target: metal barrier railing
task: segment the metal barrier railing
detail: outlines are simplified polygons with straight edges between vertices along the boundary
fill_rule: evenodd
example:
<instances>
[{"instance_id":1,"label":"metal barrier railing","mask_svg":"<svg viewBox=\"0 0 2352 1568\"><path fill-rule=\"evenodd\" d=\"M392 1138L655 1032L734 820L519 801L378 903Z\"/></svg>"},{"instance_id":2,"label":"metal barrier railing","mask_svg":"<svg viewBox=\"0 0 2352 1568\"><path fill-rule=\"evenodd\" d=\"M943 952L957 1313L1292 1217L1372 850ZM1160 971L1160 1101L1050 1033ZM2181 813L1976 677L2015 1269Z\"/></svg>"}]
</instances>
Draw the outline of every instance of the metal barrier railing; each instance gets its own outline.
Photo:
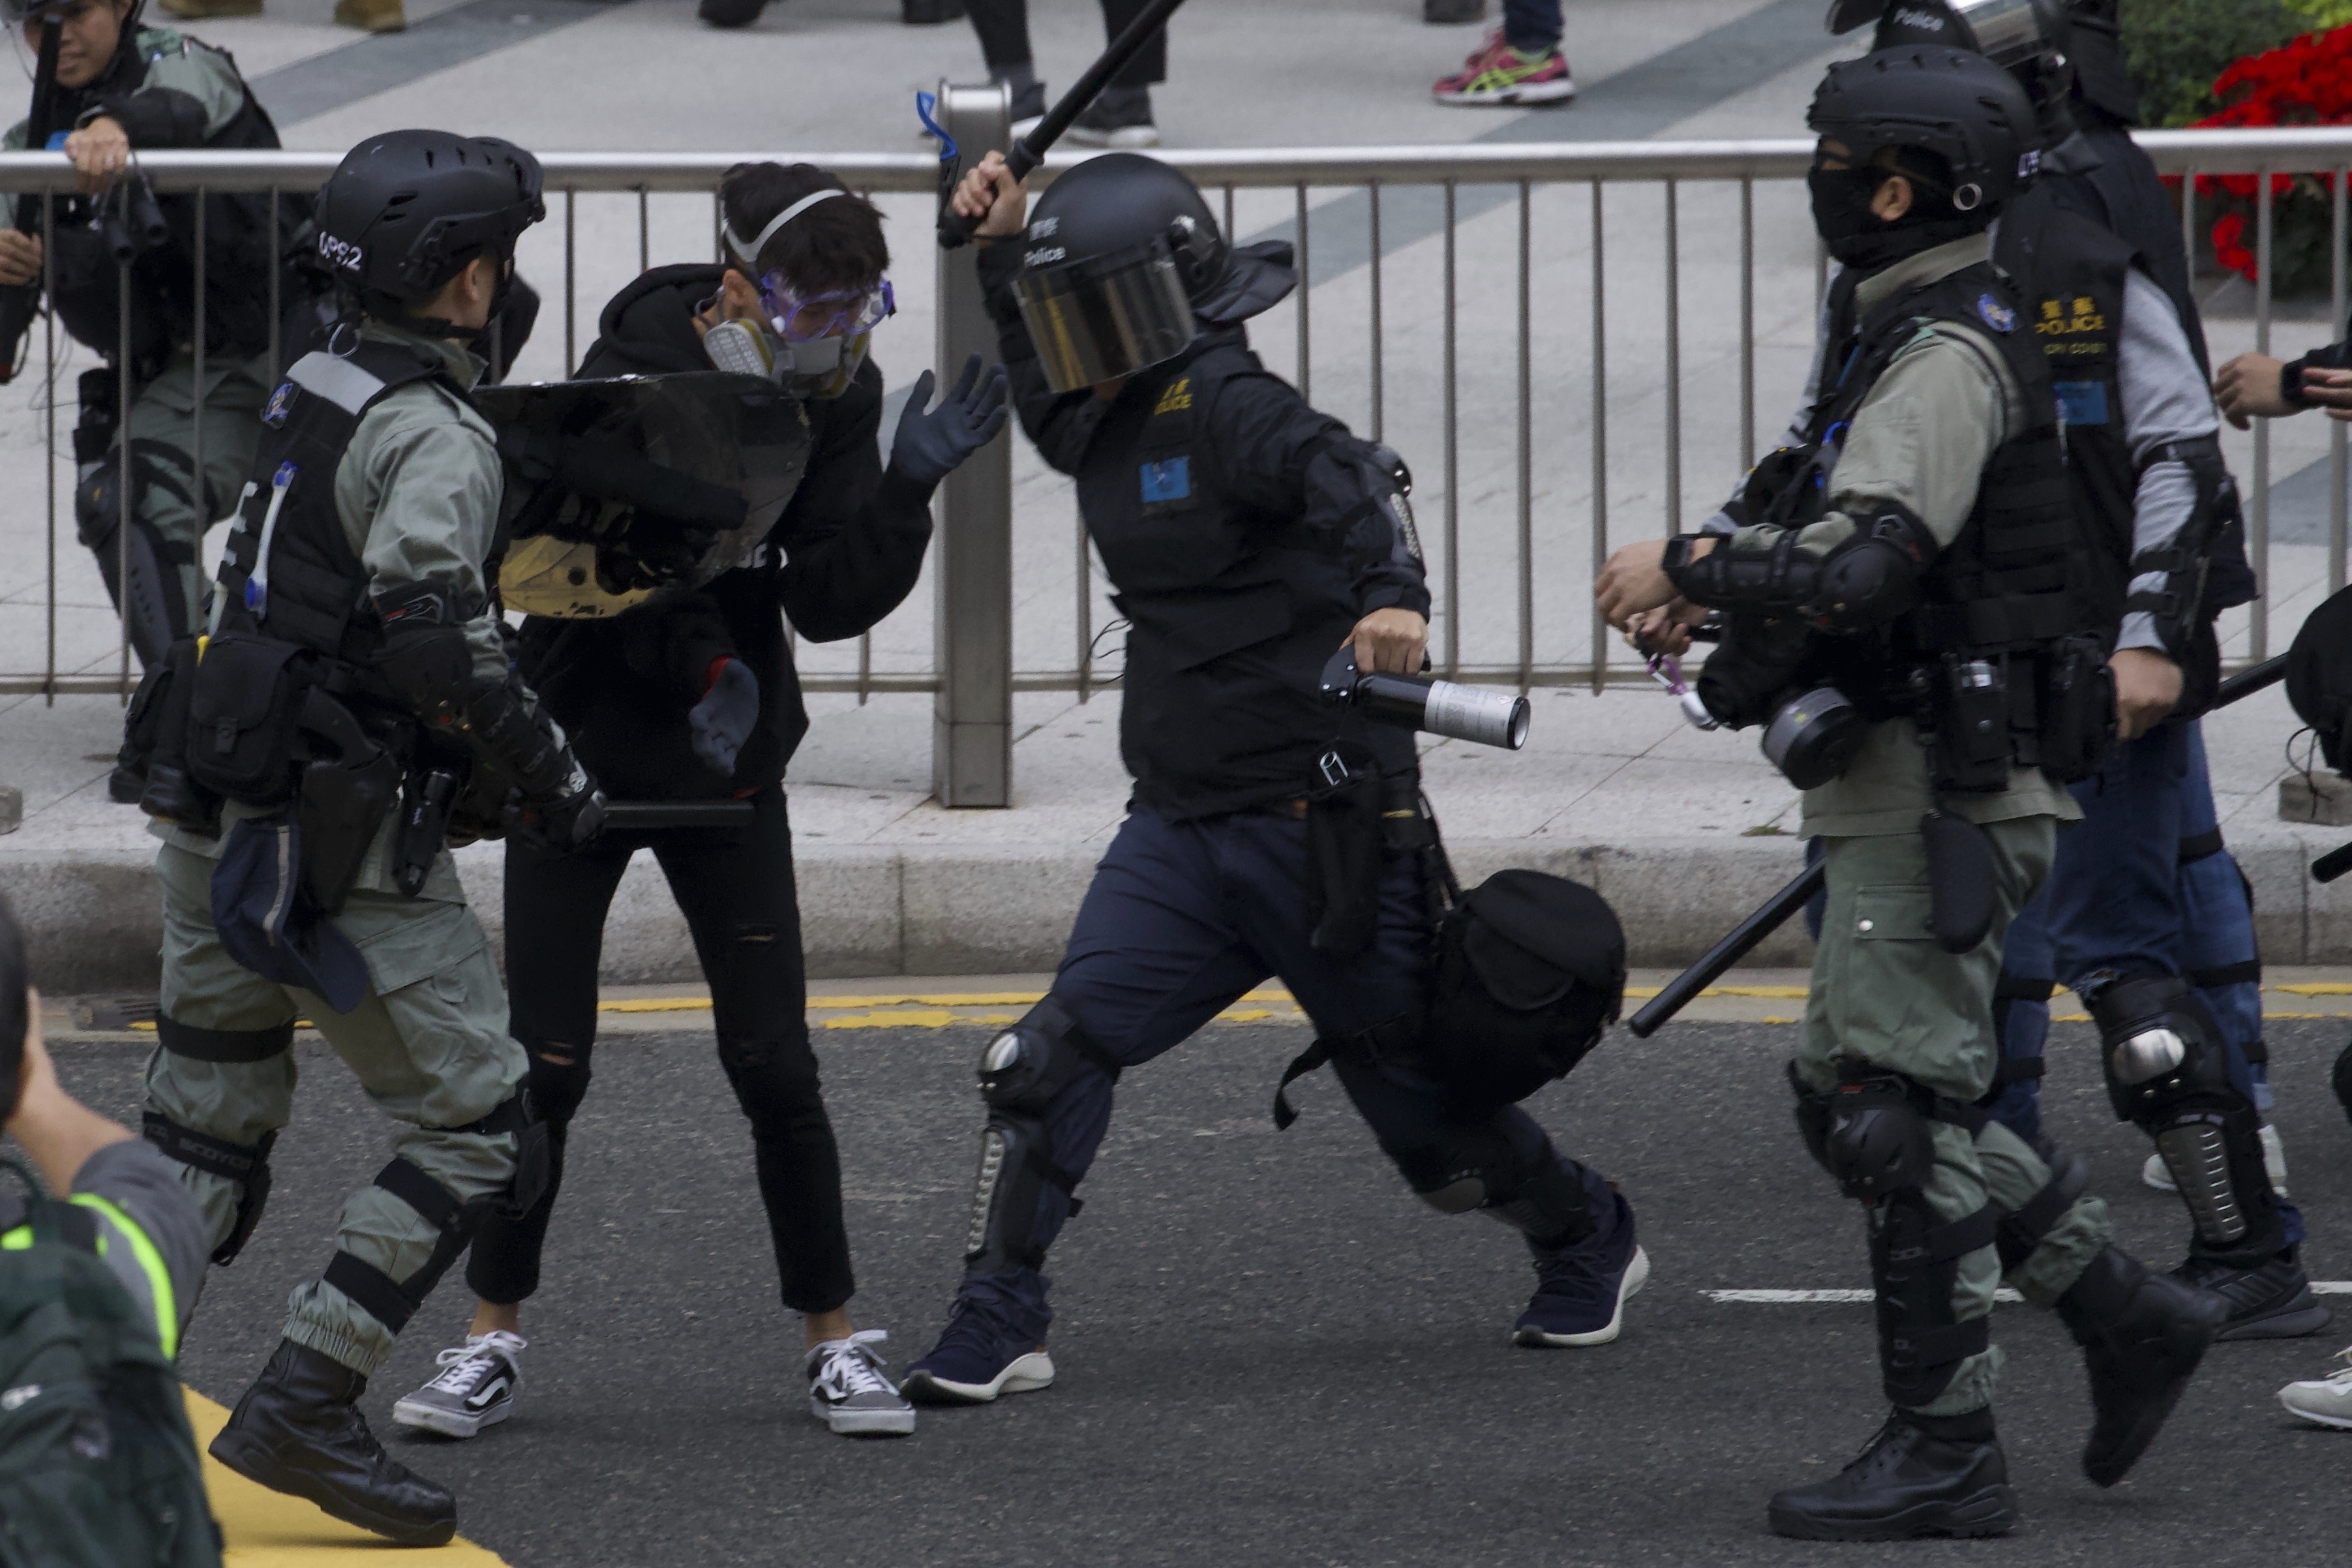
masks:
<instances>
[{"instance_id":1,"label":"metal barrier railing","mask_svg":"<svg viewBox=\"0 0 2352 1568\"><path fill-rule=\"evenodd\" d=\"M1187 152L1164 154L1220 202L1229 232L1291 237L1311 286L1255 323L1261 346L1307 395L1425 467L1419 496L1436 602L1433 654L1451 678L1528 687L1606 684L1642 674L1590 608L1590 575L1625 539L1673 530L1711 507L1758 453L1757 397L1793 400L1810 343L1822 262L1800 186L1812 144L1791 140ZM608 291L588 277L614 254L643 268L663 252L714 256L715 208L678 198L710 195L726 167L760 154L554 154L544 157L552 221L526 237L525 268L546 288L550 245L560 245L562 363L551 363L553 310L544 309L528 371L559 376L578 362L583 288L592 315ZM119 634L110 669L59 658L60 481L55 400L62 348L52 320L17 384L47 389L31 405L0 391L0 447L36 446L47 456L46 623L37 668L21 668L27 639L11 632L0 648L0 693L126 692L135 676ZM1028 502L1013 546L1046 575L1070 573L1069 625L1042 595L970 598L1009 624L976 631L1011 649L1016 612L1023 654L1058 644L1070 658L1019 660L1008 689L1093 692L1111 679L1094 652L1109 612L1085 539L1036 554L1029 543L1050 527ZM2144 133L2139 139L2168 174L2340 174L2352 164L2352 128ZM928 217L939 165L927 154L808 154L897 210L903 261L936 255L928 289L901 287L901 300L940 313L938 342L971 341L971 322L947 321L950 275L973 254L931 252ZM139 162L159 193L312 192L338 160L324 153L160 153ZM875 638L860 639L853 668L815 649L804 684L816 691L941 691L946 627L919 655L877 660ZM2273 558L2269 489L2274 433L2259 421L2251 437L2250 536L2265 589L2282 562L2305 586L2318 563ZM2259 191L2252 347L2267 352L2273 336L2273 203L2266 179ZM2339 586L2347 574L2345 430L2332 425L2324 581ZM0 192L64 194L72 179L59 154L0 154ZM2328 339L2346 317L2346 182L2335 180ZM635 247L604 220L583 246L579 215L596 200L635 206ZM2243 619L2246 652L2262 658L2272 643L2272 603L2259 600ZM1007 488L1055 490L1022 442ZM2193 177L2181 213L2192 256L2204 249ZM1693 449L1721 454L1686 495L1685 455ZM22 579L0 583L0 613L26 603ZM1782 186L1785 199L1758 206L1759 182ZM1612 355L1643 371L1611 384ZM1551 308L1581 288L1590 312ZM39 421L29 441L11 427L26 413ZM945 615L945 597L901 616ZM1014 574L1011 552L983 569Z\"/></svg>"}]
</instances>

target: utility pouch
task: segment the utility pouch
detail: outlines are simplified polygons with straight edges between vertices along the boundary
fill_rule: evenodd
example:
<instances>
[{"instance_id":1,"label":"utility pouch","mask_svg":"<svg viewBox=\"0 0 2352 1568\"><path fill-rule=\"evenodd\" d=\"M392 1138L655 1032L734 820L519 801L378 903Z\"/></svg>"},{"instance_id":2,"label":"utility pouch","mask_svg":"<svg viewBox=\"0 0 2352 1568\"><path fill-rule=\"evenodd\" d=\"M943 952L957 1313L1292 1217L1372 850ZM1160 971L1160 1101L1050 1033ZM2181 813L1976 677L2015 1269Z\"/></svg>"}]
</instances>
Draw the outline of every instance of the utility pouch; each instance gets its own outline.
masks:
<instances>
[{"instance_id":1,"label":"utility pouch","mask_svg":"<svg viewBox=\"0 0 2352 1568\"><path fill-rule=\"evenodd\" d=\"M302 765L294 815L303 849L302 873L307 894L320 914L331 918L340 913L371 847L397 796L402 771L396 758L367 737L347 708L316 686L306 689L299 727L305 737L325 742Z\"/></svg>"},{"instance_id":2,"label":"utility pouch","mask_svg":"<svg viewBox=\"0 0 2352 1568\"><path fill-rule=\"evenodd\" d=\"M404 784L401 823L394 840L393 868L394 883L404 897L418 897L445 843L458 784L458 774L452 767L421 764L410 773Z\"/></svg>"},{"instance_id":3,"label":"utility pouch","mask_svg":"<svg viewBox=\"0 0 2352 1568\"><path fill-rule=\"evenodd\" d=\"M1369 951L1379 931L1383 833L1381 780L1375 770L1350 771L1336 749L1320 758L1322 784L1307 795L1305 907L1312 948L1344 960Z\"/></svg>"},{"instance_id":4,"label":"utility pouch","mask_svg":"<svg viewBox=\"0 0 2352 1568\"><path fill-rule=\"evenodd\" d=\"M2043 679L2039 706L2041 766L2054 782L2069 784L2097 773L2114 740L2116 721L2114 682L2101 641L2095 637L2076 636L2058 643L2043 656Z\"/></svg>"},{"instance_id":5,"label":"utility pouch","mask_svg":"<svg viewBox=\"0 0 2352 1568\"><path fill-rule=\"evenodd\" d=\"M163 659L148 672L126 715L125 740L109 788L113 799L133 801L149 816L209 837L218 835L220 797L194 780L186 765L189 711L199 657L194 638L183 638L172 645Z\"/></svg>"},{"instance_id":6,"label":"utility pouch","mask_svg":"<svg viewBox=\"0 0 2352 1568\"><path fill-rule=\"evenodd\" d=\"M1996 870L1990 838L1979 826L1965 818L1938 810L1925 814L1919 826L1927 854L1930 893L1930 933L1946 952L1957 954L1969 952L1984 941L1990 931L1994 913Z\"/></svg>"},{"instance_id":7,"label":"utility pouch","mask_svg":"<svg viewBox=\"0 0 2352 1568\"><path fill-rule=\"evenodd\" d=\"M1947 654L1941 669L1939 701L1932 721L1934 742L1932 753L1933 788L1937 792L1990 793L2008 788L2012 753L2006 656L1970 659Z\"/></svg>"},{"instance_id":8,"label":"utility pouch","mask_svg":"<svg viewBox=\"0 0 2352 1568\"><path fill-rule=\"evenodd\" d=\"M1581 885L1529 869L1502 870L1464 895L1437 931L1422 1057L1422 1067L1459 1105L1486 1108L1516 1102L1571 1070L1619 1016L1625 979L1625 939L1614 913L1599 894Z\"/></svg>"},{"instance_id":9,"label":"utility pouch","mask_svg":"<svg viewBox=\"0 0 2352 1568\"><path fill-rule=\"evenodd\" d=\"M294 794L298 767L297 731L314 662L308 650L294 644L247 632L231 632L212 637L195 670L190 700L186 749L189 773L197 783L234 801L268 810L283 805Z\"/></svg>"}]
</instances>

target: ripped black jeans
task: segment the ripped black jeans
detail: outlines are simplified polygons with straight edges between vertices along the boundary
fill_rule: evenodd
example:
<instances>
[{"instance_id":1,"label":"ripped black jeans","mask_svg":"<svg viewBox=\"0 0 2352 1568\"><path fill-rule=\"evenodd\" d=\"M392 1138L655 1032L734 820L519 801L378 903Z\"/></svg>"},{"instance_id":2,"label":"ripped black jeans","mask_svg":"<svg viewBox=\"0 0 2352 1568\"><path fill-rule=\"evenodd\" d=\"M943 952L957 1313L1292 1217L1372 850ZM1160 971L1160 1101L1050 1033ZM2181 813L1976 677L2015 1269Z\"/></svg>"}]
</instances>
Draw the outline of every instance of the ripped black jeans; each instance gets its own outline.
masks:
<instances>
[{"instance_id":1,"label":"ripped black jeans","mask_svg":"<svg viewBox=\"0 0 2352 1568\"><path fill-rule=\"evenodd\" d=\"M758 1185L768 1215L785 1307L808 1314L838 1309L856 1290L842 1211L840 1167L805 1023L805 985L789 826L783 788L776 784L755 795L753 823L742 828L699 828L605 834L572 853L553 853L509 840L505 866L506 956L513 1034L530 1055L528 1094L552 1132L552 1172L544 1197L519 1221L491 1216L474 1240L466 1278L478 1298L502 1305L524 1300L538 1289L541 1249L561 1184L571 1121L590 1086L602 931L611 900L634 852L650 847L689 926L712 996L719 1060L751 1128Z\"/></svg>"}]
</instances>

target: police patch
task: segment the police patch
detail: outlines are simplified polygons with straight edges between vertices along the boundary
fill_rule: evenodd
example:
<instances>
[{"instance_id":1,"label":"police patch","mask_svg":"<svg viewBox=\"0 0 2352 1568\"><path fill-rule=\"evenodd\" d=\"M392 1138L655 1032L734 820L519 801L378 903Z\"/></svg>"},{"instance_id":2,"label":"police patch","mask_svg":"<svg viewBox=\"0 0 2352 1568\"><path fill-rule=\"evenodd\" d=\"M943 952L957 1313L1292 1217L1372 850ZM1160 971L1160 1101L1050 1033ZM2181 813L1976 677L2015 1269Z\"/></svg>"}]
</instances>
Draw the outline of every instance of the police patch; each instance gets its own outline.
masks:
<instances>
[{"instance_id":1,"label":"police patch","mask_svg":"<svg viewBox=\"0 0 2352 1568\"><path fill-rule=\"evenodd\" d=\"M2060 381L2053 384L2063 421L2070 426L2095 426L2108 424L2109 409L2105 384L2100 382Z\"/></svg>"},{"instance_id":2,"label":"police patch","mask_svg":"<svg viewBox=\"0 0 2352 1568\"><path fill-rule=\"evenodd\" d=\"M2016 318L2014 310L1999 303L1989 291L1980 295L1976 303L1977 312L1986 324L1997 331L2006 335L2015 329Z\"/></svg>"},{"instance_id":3,"label":"police patch","mask_svg":"<svg viewBox=\"0 0 2352 1568\"><path fill-rule=\"evenodd\" d=\"M1161 461L1143 463L1140 468L1141 500L1146 504L1181 500L1189 498L1190 491L1189 457L1181 456Z\"/></svg>"},{"instance_id":4,"label":"police patch","mask_svg":"<svg viewBox=\"0 0 2352 1568\"><path fill-rule=\"evenodd\" d=\"M266 406L262 422L273 427L282 426L289 414L295 393L295 385L290 380L279 384L273 392Z\"/></svg>"}]
</instances>

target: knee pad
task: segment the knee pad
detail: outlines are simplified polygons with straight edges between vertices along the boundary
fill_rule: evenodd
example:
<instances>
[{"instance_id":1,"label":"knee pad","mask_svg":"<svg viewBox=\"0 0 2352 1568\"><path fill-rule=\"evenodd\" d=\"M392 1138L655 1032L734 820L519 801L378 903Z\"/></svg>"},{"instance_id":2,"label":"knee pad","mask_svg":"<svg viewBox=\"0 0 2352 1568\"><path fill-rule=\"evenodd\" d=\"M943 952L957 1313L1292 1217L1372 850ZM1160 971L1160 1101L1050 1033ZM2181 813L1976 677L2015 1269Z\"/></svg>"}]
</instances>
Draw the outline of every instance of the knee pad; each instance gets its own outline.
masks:
<instances>
[{"instance_id":1,"label":"knee pad","mask_svg":"<svg viewBox=\"0 0 2352 1568\"><path fill-rule=\"evenodd\" d=\"M1595 1229L1580 1168L1547 1146L1534 1158L1522 1153L1502 1128L1490 1124L1465 1129L1445 1143L1398 1160L1416 1194L1441 1213L1456 1214L1480 1210L1522 1232L1538 1245L1554 1248L1582 1239Z\"/></svg>"},{"instance_id":2,"label":"knee pad","mask_svg":"<svg viewBox=\"0 0 2352 1568\"><path fill-rule=\"evenodd\" d=\"M2103 1070L2118 1119L2132 1121L2151 1135L2188 1207L2200 1242L2209 1247L2274 1251L2284 1226L2276 1215L2259 1142L2259 1115L2230 1079L2227 1050L2213 1016L2179 975L2157 975L2113 981L2088 1005L2101 1032Z\"/></svg>"},{"instance_id":3,"label":"knee pad","mask_svg":"<svg viewBox=\"0 0 2352 1568\"><path fill-rule=\"evenodd\" d=\"M79 541L92 551L111 600L124 617L131 645L146 666L158 662L173 641L189 634L189 605L182 577L198 567L194 552L188 545L165 539L140 511L151 464L134 461L132 517L127 539L121 532L120 468L115 462L103 463L77 487L74 500Z\"/></svg>"},{"instance_id":4,"label":"knee pad","mask_svg":"<svg viewBox=\"0 0 2352 1568\"><path fill-rule=\"evenodd\" d=\"M142 1137L170 1159L240 1186L240 1195L230 1232L211 1251L210 1261L222 1267L232 1263L257 1226L265 1209L272 1181L268 1157L278 1133L268 1131L254 1145L238 1145L184 1126L151 1110L142 1116Z\"/></svg>"},{"instance_id":5,"label":"knee pad","mask_svg":"<svg viewBox=\"0 0 2352 1568\"><path fill-rule=\"evenodd\" d=\"M1792 1061L1788 1073L1797 1098L1796 1118L1810 1152L1849 1196L1869 1204L1895 1193L1917 1193L1929 1182L1935 1160L1932 1121L1951 1117L1930 1091L1903 1075L1859 1066L1843 1071L1838 1087L1825 1093L1813 1090L1800 1078Z\"/></svg>"},{"instance_id":6,"label":"knee pad","mask_svg":"<svg viewBox=\"0 0 2352 1568\"><path fill-rule=\"evenodd\" d=\"M1946 1390L1964 1359L1985 1351L1990 1343L1990 1316L1958 1322L1951 1303L1962 1258L1996 1242L1996 1217L1989 1205L1957 1222L1941 1219L1916 1188L1895 1188L1874 1203L1870 1211L1870 1247L1884 1391L1891 1404L1915 1408L1930 1403Z\"/></svg>"},{"instance_id":7,"label":"knee pad","mask_svg":"<svg viewBox=\"0 0 2352 1568\"><path fill-rule=\"evenodd\" d=\"M1038 1205L1048 1185L1064 1193L1073 1216L1084 1206L1074 1194L1079 1177L1054 1161L1044 1114L1057 1096L1087 1071L1100 1072L1115 1082L1122 1066L1085 1035L1059 1001L1049 995L986 1046L978 1068L982 1094L990 1112L982 1140L965 1249L966 1269L981 1274L1041 1266L1045 1248L1035 1233Z\"/></svg>"}]
</instances>

